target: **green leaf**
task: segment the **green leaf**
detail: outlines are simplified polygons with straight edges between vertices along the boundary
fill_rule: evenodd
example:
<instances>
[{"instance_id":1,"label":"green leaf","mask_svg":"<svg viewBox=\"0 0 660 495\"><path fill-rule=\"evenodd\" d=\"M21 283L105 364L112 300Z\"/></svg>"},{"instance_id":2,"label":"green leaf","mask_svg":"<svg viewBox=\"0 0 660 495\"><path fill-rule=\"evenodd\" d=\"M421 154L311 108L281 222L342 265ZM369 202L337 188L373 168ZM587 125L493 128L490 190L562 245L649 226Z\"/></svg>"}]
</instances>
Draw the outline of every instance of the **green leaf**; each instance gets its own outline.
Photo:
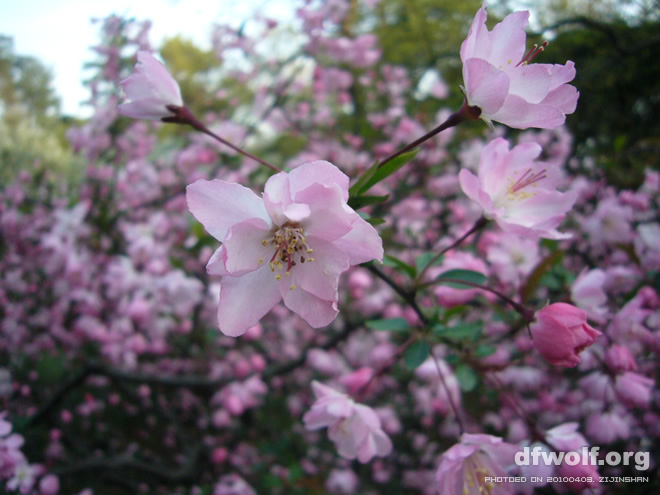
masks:
<instances>
[{"instance_id":1,"label":"green leaf","mask_svg":"<svg viewBox=\"0 0 660 495\"><path fill-rule=\"evenodd\" d=\"M368 190L376 184L394 173L414 158L419 150L415 150L403 154L386 163L381 167L378 161L368 169L349 190L350 197L358 197Z\"/></svg>"},{"instance_id":2,"label":"green leaf","mask_svg":"<svg viewBox=\"0 0 660 495\"><path fill-rule=\"evenodd\" d=\"M491 355L495 353L497 349L495 346L489 344L485 344L477 347L474 354L478 358L483 358Z\"/></svg>"},{"instance_id":3,"label":"green leaf","mask_svg":"<svg viewBox=\"0 0 660 495\"><path fill-rule=\"evenodd\" d=\"M388 177L397 171L412 160L414 159L418 152L418 150L414 150L403 154L395 158L381 167L377 168L376 172L368 179L360 192L360 194L368 190L379 182Z\"/></svg>"},{"instance_id":4,"label":"green leaf","mask_svg":"<svg viewBox=\"0 0 660 495\"><path fill-rule=\"evenodd\" d=\"M558 263L563 259L564 252L560 250L557 250L553 252L539 263L528 277L521 291L521 301L523 304L529 301L539 286L543 277Z\"/></svg>"},{"instance_id":5,"label":"green leaf","mask_svg":"<svg viewBox=\"0 0 660 495\"><path fill-rule=\"evenodd\" d=\"M41 381L47 384L54 384L58 383L66 377L71 371L69 367L70 361L68 357L63 353L58 354L43 354L35 365L35 369Z\"/></svg>"},{"instance_id":6,"label":"green leaf","mask_svg":"<svg viewBox=\"0 0 660 495\"><path fill-rule=\"evenodd\" d=\"M431 252L427 252L420 255L416 257L416 263L417 273L421 273L431 262L436 255L436 254ZM444 257L443 255L436 260L432 262L434 266L439 264L443 261Z\"/></svg>"},{"instance_id":7,"label":"green leaf","mask_svg":"<svg viewBox=\"0 0 660 495\"><path fill-rule=\"evenodd\" d=\"M456 368L454 372L457 379L459 383L461 389L466 392L472 391L478 383L479 379L477 374L471 367L464 363L460 363Z\"/></svg>"},{"instance_id":8,"label":"green leaf","mask_svg":"<svg viewBox=\"0 0 660 495\"><path fill-rule=\"evenodd\" d=\"M430 347L427 341L416 341L408 347L405 353L404 358L404 363L409 369L413 370L420 366L424 362L428 356L430 352Z\"/></svg>"},{"instance_id":9,"label":"green leaf","mask_svg":"<svg viewBox=\"0 0 660 495\"><path fill-rule=\"evenodd\" d=\"M416 275L416 269L412 266L393 256L389 255L384 256L383 264L394 268L407 274L410 278L414 278Z\"/></svg>"},{"instance_id":10,"label":"green leaf","mask_svg":"<svg viewBox=\"0 0 660 495\"><path fill-rule=\"evenodd\" d=\"M451 327L447 327L442 325L437 325L432 328L432 333L437 336L454 340L469 340L474 341L480 337L482 332L483 326L483 322L474 322L472 323L466 323L455 325Z\"/></svg>"},{"instance_id":11,"label":"green leaf","mask_svg":"<svg viewBox=\"0 0 660 495\"><path fill-rule=\"evenodd\" d=\"M363 192L367 190L363 188L365 185L374 175L377 172L379 163L375 162L370 168L366 170L360 178L356 181L354 185L350 187L349 192L349 197L355 197L359 196Z\"/></svg>"},{"instance_id":12,"label":"green leaf","mask_svg":"<svg viewBox=\"0 0 660 495\"><path fill-rule=\"evenodd\" d=\"M359 196L349 197L348 205L355 210L356 210L369 205L381 203L387 200L391 195L380 195L378 196Z\"/></svg>"},{"instance_id":13,"label":"green leaf","mask_svg":"<svg viewBox=\"0 0 660 495\"><path fill-rule=\"evenodd\" d=\"M380 225L386 222L387 221L383 218L379 217L371 217L365 220L367 221L367 222L374 226Z\"/></svg>"},{"instance_id":14,"label":"green leaf","mask_svg":"<svg viewBox=\"0 0 660 495\"><path fill-rule=\"evenodd\" d=\"M366 326L371 329L381 331L390 331L399 332L408 330L410 328L408 322L403 318L393 318L389 319L382 319L367 321Z\"/></svg>"},{"instance_id":15,"label":"green leaf","mask_svg":"<svg viewBox=\"0 0 660 495\"><path fill-rule=\"evenodd\" d=\"M482 273L470 270L458 269L454 269L443 273L436 277L437 282L450 287L458 289L468 289L475 288L470 284L483 285L487 278ZM469 283L467 284L462 284L458 281L464 281ZM443 281L443 279L453 279L453 281Z\"/></svg>"}]
</instances>

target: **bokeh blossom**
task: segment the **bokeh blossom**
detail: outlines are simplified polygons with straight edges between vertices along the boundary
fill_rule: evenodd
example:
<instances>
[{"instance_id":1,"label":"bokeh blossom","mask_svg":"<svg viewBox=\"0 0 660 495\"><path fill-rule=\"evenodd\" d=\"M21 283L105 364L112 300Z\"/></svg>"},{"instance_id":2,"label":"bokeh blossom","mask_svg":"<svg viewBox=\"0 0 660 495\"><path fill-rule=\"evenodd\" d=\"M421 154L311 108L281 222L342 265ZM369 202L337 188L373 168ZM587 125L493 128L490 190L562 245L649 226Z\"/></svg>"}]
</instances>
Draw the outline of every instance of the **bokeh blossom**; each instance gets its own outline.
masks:
<instances>
[{"instance_id":1,"label":"bokeh blossom","mask_svg":"<svg viewBox=\"0 0 660 495\"><path fill-rule=\"evenodd\" d=\"M487 12L484 4L476 14L468 35L461 47L460 53L463 66L464 89L469 105L479 107L482 119L488 122L497 121L514 128L525 129L530 127L545 128L554 128L565 123L565 115L575 111L579 94L576 88L566 84L575 78L574 62L569 61L564 65L528 64L543 48L534 47L526 54L526 36L525 29L528 24L529 11L520 11L512 13L490 31L486 27Z\"/></svg>"},{"instance_id":2,"label":"bokeh blossom","mask_svg":"<svg viewBox=\"0 0 660 495\"><path fill-rule=\"evenodd\" d=\"M509 142L502 138L497 138L489 143L481 152L479 165L478 176L466 169L462 169L458 176L462 190L468 197L480 205L486 217L494 220L502 230L526 237L535 238L564 239L571 236L555 230L563 219L567 211L571 209L576 200L576 195L572 192L562 193L554 189L558 180L556 168L535 160L541 154L542 148L536 143L522 143L509 150Z\"/></svg>"},{"instance_id":3,"label":"bokeh blossom","mask_svg":"<svg viewBox=\"0 0 660 495\"><path fill-rule=\"evenodd\" d=\"M162 64L148 52L140 50L137 54L138 61L133 74L121 82L123 90L129 101L118 106L119 113L125 116L139 119L160 120L164 118L173 116L173 112L167 106L180 107L184 106L179 86Z\"/></svg>"},{"instance_id":4,"label":"bokeh blossom","mask_svg":"<svg viewBox=\"0 0 660 495\"><path fill-rule=\"evenodd\" d=\"M218 315L220 330L228 336L239 336L256 323L280 301L316 328L328 325L337 317L338 279L350 266L383 257L382 242L376 230L348 206L348 177L328 161L315 161L300 166L289 173L277 173L266 182L263 199L241 185L220 180L199 180L187 187L187 200L190 211L222 245L209 260L207 270L209 274L222 276Z\"/></svg>"},{"instance_id":5,"label":"bokeh blossom","mask_svg":"<svg viewBox=\"0 0 660 495\"><path fill-rule=\"evenodd\" d=\"M367 406L355 402L346 395L318 382L314 381L312 385L316 400L311 409L304 415L303 420L307 429L314 430L328 427L328 436L335 443L339 455L348 459L357 459L362 463L369 462L374 456L386 456L392 451L391 441L381 428L381 422L374 410Z\"/></svg>"}]
</instances>

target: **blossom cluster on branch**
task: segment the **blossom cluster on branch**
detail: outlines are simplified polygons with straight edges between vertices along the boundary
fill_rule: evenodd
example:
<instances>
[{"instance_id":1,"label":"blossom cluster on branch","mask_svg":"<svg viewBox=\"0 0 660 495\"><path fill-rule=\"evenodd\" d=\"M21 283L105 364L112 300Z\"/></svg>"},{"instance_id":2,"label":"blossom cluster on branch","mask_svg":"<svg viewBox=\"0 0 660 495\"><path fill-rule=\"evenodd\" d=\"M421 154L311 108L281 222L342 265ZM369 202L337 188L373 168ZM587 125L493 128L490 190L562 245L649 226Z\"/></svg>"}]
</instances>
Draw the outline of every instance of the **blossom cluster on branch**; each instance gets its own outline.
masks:
<instances>
[{"instance_id":1,"label":"blossom cluster on branch","mask_svg":"<svg viewBox=\"0 0 660 495\"><path fill-rule=\"evenodd\" d=\"M425 74L387 63L377 36L351 19L373 15L380 3L333 0L299 8L303 40L297 56L278 56L263 47L289 32L270 19L257 18L248 30L216 26L213 39L218 71L208 78L208 94L196 101L155 56L147 40L149 24L112 17L104 21L99 75L90 82L95 115L68 133L73 146L88 166L77 185L24 171L14 183L0 187L0 352L6 361L0 380L0 481L9 493L152 493L235 495L294 493L528 494L540 489L605 494L599 475L657 475L657 464L602 466L583 456L575 463L518 465L515 454L530 446L545 452L580 452L583 447L600 446L604 452L657 450L660 398L654 389L660 340L659 296L653 285L660 269L659 174L649 169L636 190L619 190L607 183L588 157L575 155L565 121L578 104L574 64L539 64L547 44L526 48L527 12L513 12L488 30L485 5L479 8L459 51L464 86L456 108L448 108L449 90L436 70L432 90L422 91ZM237 50L249 63L231 65ZM526 478L519 483L492 480L510 476ZM199 111L199 101L214 104Z\"/></svg>"}]
</instances>

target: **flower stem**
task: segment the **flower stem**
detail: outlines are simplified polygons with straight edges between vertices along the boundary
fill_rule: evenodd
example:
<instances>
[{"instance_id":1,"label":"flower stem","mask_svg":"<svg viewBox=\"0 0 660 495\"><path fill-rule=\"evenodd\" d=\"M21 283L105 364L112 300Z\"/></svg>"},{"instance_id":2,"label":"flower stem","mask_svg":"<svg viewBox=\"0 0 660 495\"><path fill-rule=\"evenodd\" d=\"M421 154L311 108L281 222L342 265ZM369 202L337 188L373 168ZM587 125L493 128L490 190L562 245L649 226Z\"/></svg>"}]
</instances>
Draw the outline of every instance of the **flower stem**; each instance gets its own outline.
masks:
<instances>
[{"instance_id":1,"label":"flower stem","mask_svg":"<svg viewBox=\"0 0 660 495\"><path fill-rule=\"evenodd\" d=\"M443 374L437 357L434 352L432 348L430 348L430 354L434 363L440 379L442 385L445 391L448 401L453 412L455 416L459 427L460 435L461 435L465 432L465 428L461 417L458 409L452 398L449 388L446 382Z\"/></svg>"},{"instance_id":2,"label":"flower stem","mask_svg":"<svg viewBox=\"0 0 660 495\"><path fill-rule=\"evenodd\" d=\"M514 308L523 318L526 324L528 324L533 321L535 312L510 298L497 290L490 287L471 282L464 280L448 278L443 277L441 280L433 281L425 284L421 287L427 287L433 285L439 281L456 283L457 284L465 285L489 292L497 296Z\"/></svg>"},{"instance_id":3,"label":"flower stem","mask_svg":"<svg viewBox=\"0 0 660 495\"><path fill-rule=\"evenodd\" d=\"M418 283L422 280L424 275L431 266L447 252L461 244L465 239L474 233L482 229L488 223L488 219L482 216L475 223L465 234L456 240L450 245L444 248L429 261L423 269L417 276L415 282Z\"/></svg>"},{"instance_id":4,"label":"flower stem","mask_svg":"<svg viewBox=\"0 0 660 495\"><path fill-rule=\"evenodd\" d=\"M426 134L392 154L386 157L383 161L379 163L378 168L380 168L395 158L415 148L432 137L449 128L454 127L465 121L478 119L481 113L481 109L475 106L469 106L466 100L458 111L449 116L444 122Z\"/></svg>"},{"instance_id":5,"label":"flower stem","mask_svg":"<svg viewBox=\"0 0 660 495\"><path fill-rule=\"evenodd\" d=\"M251 159L252 159L276 172L281 172L282 170L266 161L257 157L227 141L210 130L198 119L194 115L187 107L178 107L171 105L167 106L168 110L172 111L175 115L171 117L163 118L162 121L170 123L187 124L199 131L200 131L210 136L219 142L237 152Z\"/></svg>"},{"instance_id":6,"label":"flower stem","mask_svg":"<svg viewBox=\"0 0 660 495\"><path fill-rule=\"evenodd\" d=\"M386 372L395 363L397 358L413 343L418 340L418 335L413 335L398 347L390 357L370 378L367 382L358 389L355 393L356 400L361 401L372 383Z\"/></svg>"}]
</instances>

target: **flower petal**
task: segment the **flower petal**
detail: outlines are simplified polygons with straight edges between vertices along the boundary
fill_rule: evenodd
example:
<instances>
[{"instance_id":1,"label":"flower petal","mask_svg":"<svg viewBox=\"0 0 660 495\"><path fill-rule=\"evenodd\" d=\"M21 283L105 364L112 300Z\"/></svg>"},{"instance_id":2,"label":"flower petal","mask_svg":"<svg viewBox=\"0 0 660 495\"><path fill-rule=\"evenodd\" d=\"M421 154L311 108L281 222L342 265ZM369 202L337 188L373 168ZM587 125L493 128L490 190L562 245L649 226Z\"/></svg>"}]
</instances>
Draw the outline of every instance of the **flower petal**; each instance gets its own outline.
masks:
<instances>
[{"instance_id":1,"label":"flower petal","mask_svg":"<svg viewBox=\"0 0 660 495\"><path fill-rule=\"evenodd\" d=\"M263 197L264 203L270 217L275 225L282 226L288 219L284 212L285 207L289 205L292 201L290 190L289 174L282 172L270 177L265 184Z\"/></svg>"},{"instance_id":2,"label":"flower petal","mask_svg":"<svg viewBox=\"0 0 660 495\"><path fill-rule=\"evenodd\" d=\"M266 267L238 277L226 276L222 278L219 304L217 316L220 329L224 334L233 337L241 336L249 328L257 324L261 318L273 308L281 299L277 281L271 271Z\"/></svg>"},{"instance_id":3,"label":"flower petal","mask_svg":"<svg viewBox=\"0 0 660 495\"><path fill-rule=\"evenodd\" d=\"M282 297L286 306L301 317L311 326L315 328L319 328L329 325L336 317L338 312L336 300L324 300L308 292L301 288L296 288L292 290L285 283L281 283L280 288Z\"/></svg>"},{"instance_id":4,"label":"flower petal","mask_svg":"<svg viewBox=\"0 0 660 495\"><path fill-rule=\"evenodd\" d=\"M136 66L136 70L141 73L151 87L154 95L171 104L178 106L183 106L183 103L179 86L163 65L154 57L148 52L140 50L137 54L138 63Z\"/></svg>"},{"instance_id":5,"label":"flower petal","mask_svg":"<svg viewBox=\"0 0 660 495\"><path fill-rule=\"evenodd\" d=\"M271 225L270 218L265 208L263 200L250 190L238 184L227 182L217 179L210 181L201 179L187 186L186 198L190 211L212 236L223 242L231 226L241 221L253 218L263 219L267 224Z\"/></svg>"},{"instance_id":6,"label":"flower petal","mask_svg":"<svg viewBox=\"0 0 660 495\"><path fill-rule=\"evenodd\" d=\"M351 214L353 210L348 207L342 197L342 192L336 187L329 187L319 183L311 185L295 195L296 202L305 204L309 207L310 215L302 224L306 236L311 236L330 241L340 238L351 230L353 218Z\"/></svg>"},{"instance_id":7,"label":"flower petal","mask_svg":"<svg viewBox=\"0 0 660 495\"><path fill-rule=\"evenodd\" d=\"M315 261L298 264L292 272L294 285L324 300L337 300L337 294L339 275L350 267L347 253L332 244L317 238L307 237L308 245L313 246L313 256Z\"/></svg>"},{"instance_id":8,"label":"flower petal","mask_svg":"<svg viewBox=\"0 0 660 495\"><path fill-rule=\"evenodd\" d=\"M470 105L478 106L482 110L482 114L486 117L490 117L498 111L504 103L508 93L510 84L509 77L504 71L498 69L485 60L476 58L471 58L464 63L463 70L464 80L466 84L466 89Z\"/></svg>"},{"instance_id":9,"label":"flower petal","mask_svg":"<svg viewBox=\"0 0 660 495\"><path fill-rule=\"evenodd\" d=\"M522 98L516 95L509 95L501 107L498 111L489 116L491 119L507 125L512 128L525 129L532 127L551 129L564 124L565 120L565 115L558 107L549 105L529 103Z\"/></svg>"},{"instance_id":10,"label":"flower petal","mask_svg":"<svg viewBox=\"0 0 660 495\"><path fill-rule=\"evenodd\" d=\"M292 198L296 198L298 193L304 190L314 184L322 184L329 187L334 186L338 187L342 194L344 201L348 202L348 192L349 178L335 166L329 162L322 160L306 163L296 168L289 173L290 189Z\"/></svg>"},{"instance_id":11,"label":"flower petal","mask_svg":"<svg viewBox=\"0 0 660 495\"><path fill-rule=\"evenodd\" d=\"M382 244L382 240L375 228L370 224L360 217L357 213L353 213L354 220L350 231L340 238L333 241L333 244L348 254L349 258L349 262L351 266L367 262L376 259L382 261L384 253Z\"/></svg>"},{"instance_id":12,"label":"flower petal","mask_svg":"<svg viewBox=\"0 0 660 495\"><path fill-rule=\"evenodd\" d=\"M225 263L226 255L225 251L224 246L220 246L213 254L209 260L206 267L208 274L213 275L220 276L229 275L225 267Z\"/></svg>"},{"instance_id":13,"label":"flower petal","mask_svg":"<svg viewBox=\"0 0 660 495\"><path fill-rule=\"evenodd\" d=\"M550 65L546 64L533 64L529 65L522 65L509 72L510 82L509 93L519 96L530 103L540 103L549 93L551 86L551 74Z\"/></svg>"},{"instance_id":14,"label":"flower petal","mask_svg":"<svg viewBox=\"0 0 660 495\"><path fill-rule=\"evenodd\" d=\"M263 266L267 265L274 252L274 247L271 245L264 246L262 242L269 237L269 225L261 219L254 218L233 225L229 230L223 244L225 251L225 267L228 273L233 276L240 276L253 271Z\"/></svg>"},{"instance_id":15,"label":"flower petal","mask_svg":"<svg viewBox=\"0 0 660 495\"><path fill-rule=\"evenodd\" d=\"M484 4L477 12L474 19L467 36L461 46L460 52L461 60L464 62L470 58L474 58L476 56L476 50L485 45L488 44L488 30L486 26L487 12Z\"/></svg>"},{"instance_id":16,"label":"flower petal","mask_svg":"<svg viewBox=\"0 0 660 495\"><path fill-rule=\"evenodd\" d=\"M528 24L529 11L517 11L508 15L499 23L495 25L493 29L489 34L489 42L482 45L481 50L488 52L488 56L481 56L479 49L475 53L474 57L484 58L496 67L501 68L514 66L520 62L525 54L526 36L525 30Z\"/></svg>"},{"instance_id":17,"label":"flower petal","mask_svg":"<svg viewBox=\"0 0 660 495\"><path fill-rule=\"evenodd\" d=\"M139 100L123 103L118 106L118 111L121 115L132 118L154 120L160 120L165 117L173 114L165 106L162 101L154 98L145 98Z\"/></svg>"}]
</instances>

